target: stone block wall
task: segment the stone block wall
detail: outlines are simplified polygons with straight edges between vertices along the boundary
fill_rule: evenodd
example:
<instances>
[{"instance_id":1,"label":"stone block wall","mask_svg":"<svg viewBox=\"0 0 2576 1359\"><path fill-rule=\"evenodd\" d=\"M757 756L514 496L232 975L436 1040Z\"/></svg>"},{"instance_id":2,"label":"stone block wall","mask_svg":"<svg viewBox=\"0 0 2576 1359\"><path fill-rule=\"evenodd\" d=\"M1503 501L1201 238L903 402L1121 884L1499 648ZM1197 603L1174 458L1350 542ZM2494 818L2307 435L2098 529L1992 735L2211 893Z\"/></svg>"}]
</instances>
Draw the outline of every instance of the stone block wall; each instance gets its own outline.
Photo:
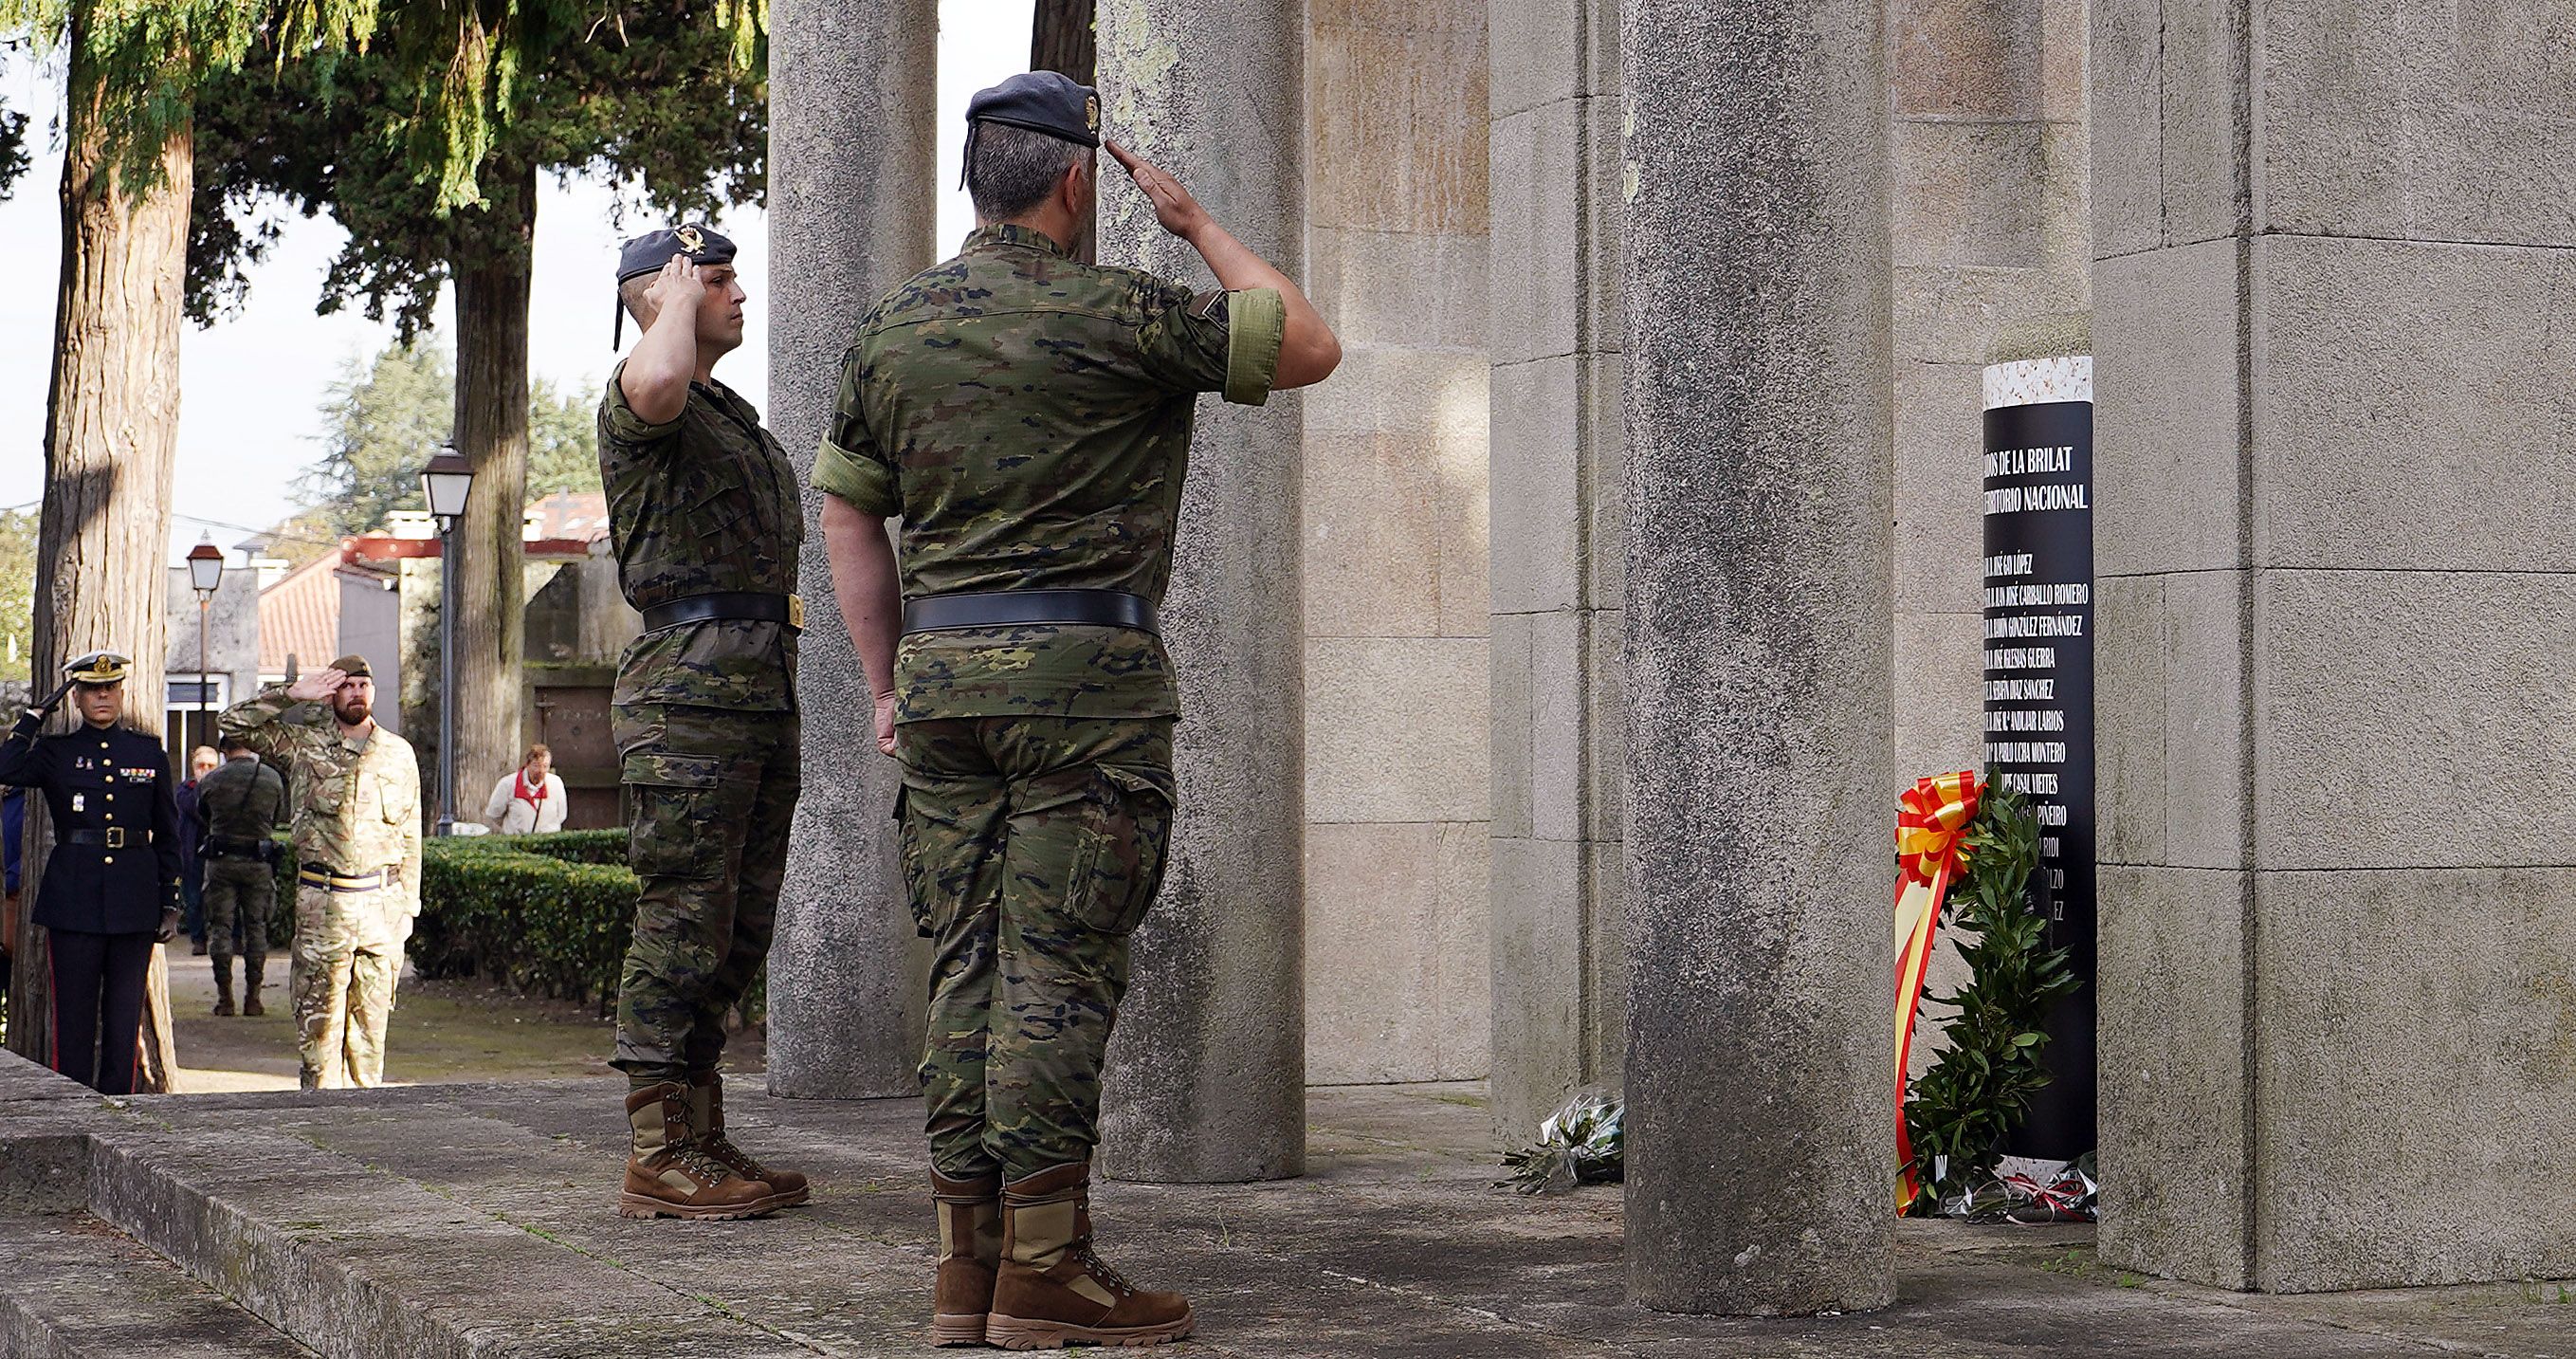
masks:
<instances>
[{"instance_id":1,"label":"stone block wall","mask_svg":"<svg viewBox=\"0 0 2576 1359\"><path fill-rule=\"evenodd\" d=\"M1307 9L1307 289L1346 347L1338 375L1305 394L1303 553L1306 684L1307 1077L1319 1083L1460 1079L1485 1075L1488 1063L1487 380L1485 292L1487 209L1485 17L1481 10L1416 0L1318 0Z\"/></svg>"},{"instance_id":2,"label":"stone block wall","mask_svg":"<svg viewBox=\"0 0 2576 1359\"><path fill-rule=\"evenodd\" d=\"M2288 1292L2576 1274L2576 1152L2562 1130L2576 1113L2576 878L2567 868L2576 694L2576 541L2560 511L2576 462L2562 434L2576 350L2556 321L2576 249L2576 137L2565 6L2522 0L2467 6L2096 0L2094 24L2099 684L2101 739L2104 1260L2224 1286Z\"/></svg>"},{"instance_id":3,"label":"stone block wall","mask_svg":"<svg viewBox=\"0 0 2576 1359\"><path fill-rule=\"evenodd\" d=\"M1490 26L1492 553L1492 1097L1498 1138L1526 1143L1540 1118L1575 1087L1619 1084L1626 957L1621 949L1622 815L1622 436L1619 5L1601 0L1494 0L1485 8Z\"/></svg>"}]
</instances>

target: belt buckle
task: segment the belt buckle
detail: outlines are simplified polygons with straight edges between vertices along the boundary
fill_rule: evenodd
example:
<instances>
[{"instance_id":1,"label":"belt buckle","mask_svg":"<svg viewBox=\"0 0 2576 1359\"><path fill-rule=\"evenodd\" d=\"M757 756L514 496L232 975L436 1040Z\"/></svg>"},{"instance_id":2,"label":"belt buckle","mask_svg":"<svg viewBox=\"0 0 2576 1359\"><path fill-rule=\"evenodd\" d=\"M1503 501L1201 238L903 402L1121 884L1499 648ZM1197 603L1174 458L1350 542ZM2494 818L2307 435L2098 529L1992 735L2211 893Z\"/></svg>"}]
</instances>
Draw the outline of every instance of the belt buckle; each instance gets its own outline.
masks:
<instances>
[{"instance_id":1,"label":"belt buckle","mask_svg":"<svg viewBox=\"0 0 2576 1359\"><path fill-rule=\"evenodd\" d=\"M805 605L800 594L791 593L787 595L788 625L793 629L800 632L805 628Z\"/></svg>"},{"instance_id":2,"label":"belt buckle","mask_svg":"<svg viewBox=\"0 0 2576 1359\"><path fill-rule=\"evenodd\" d=\"M112 826L105 829L106 848L113 849L123 848L125 844L125 828Z\"/></svg>"}]
</instances>

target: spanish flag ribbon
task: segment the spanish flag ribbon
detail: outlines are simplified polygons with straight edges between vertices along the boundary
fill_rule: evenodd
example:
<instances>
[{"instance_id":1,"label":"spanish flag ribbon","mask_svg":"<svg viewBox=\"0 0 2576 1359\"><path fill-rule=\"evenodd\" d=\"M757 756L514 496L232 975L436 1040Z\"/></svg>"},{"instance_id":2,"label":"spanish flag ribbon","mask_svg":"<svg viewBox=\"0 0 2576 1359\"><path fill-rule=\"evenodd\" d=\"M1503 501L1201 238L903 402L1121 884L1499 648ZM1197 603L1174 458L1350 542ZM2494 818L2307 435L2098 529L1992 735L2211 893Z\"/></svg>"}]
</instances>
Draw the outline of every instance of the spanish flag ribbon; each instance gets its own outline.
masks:
<instances>
[{"instance_id":1,"label":"spanish flag ribbon","mask_svg":"<svg viewBox=\"0 0 2576 1359\"><path fill-rule=\"evenodd\" d=\"M1894 1088L1897 1151L1900 1168L1896 1207L1901 1215L1921 1192L1905 1120L1908 1057L1916 1016L1943 903L1950 882L1969 857L1966 835L1976 816L1983 788L1973 772L1922 778L1900 796L1896 835L1900 872L1895 903L1894 932L1896 942Z\"/></svg>"}]
</instances>

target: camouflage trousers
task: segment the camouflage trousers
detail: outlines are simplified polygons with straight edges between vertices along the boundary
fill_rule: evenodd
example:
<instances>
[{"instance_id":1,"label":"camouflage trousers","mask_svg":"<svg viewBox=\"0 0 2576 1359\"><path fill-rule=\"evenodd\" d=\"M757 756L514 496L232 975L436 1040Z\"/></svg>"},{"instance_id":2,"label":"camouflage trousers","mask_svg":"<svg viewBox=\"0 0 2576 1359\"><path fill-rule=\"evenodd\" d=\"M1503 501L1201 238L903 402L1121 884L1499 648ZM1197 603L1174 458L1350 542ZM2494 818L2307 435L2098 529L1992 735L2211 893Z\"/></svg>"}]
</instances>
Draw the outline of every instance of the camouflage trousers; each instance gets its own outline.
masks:
<instances>
[{"instance_id":1,"label":"camouflage trousers","mask_svg":"<svg viewBox=\"0 0 2576 1359\"><path fill-rule=\"evenodd\" d=\"M387 1029L410 920L402 889L338 894L305 884L299 887L289 982L291 1009L298 1028L301 1089L371 1087L381 1085Z\"/></svg>"},{"instance_id":2,"label":"camouflage trousers","mask_svg":"<svg viewBox=\"0 0 2576 1359\"><path fill-rule=\"evenodd\" d=\"M724 1016L742 998L769 951L800 780L800 721L793 711L744 711L684 705L636 704L615 707L612 719L630 811L629 863L641 881L633 938L621 971L614 1065L636 1080L668 1080L715 1069L725 1047Z\"/></svg>"},{"instance_id":3,"label":"camouflage trousers","mask_svg":"<svg viewBox=\"0 0 2576 1359\"><path fill-rule=\"evenodd\" d=\"M952 1178L1021 1177L1053 1165L1088 1159L1097 1141L1101 1061L1128 978L1129 936L1149 906L1162 876L1172 819L1171 719L1013 718L915 720L897 728L905 781L896 806L907 886L916 926L935 942L922 1077L933 1166Z\"/></svg>"},{"instance_id":4,"label":"camouflage trousers","mask_svg":"<svg viewBox=\"0 0 2576 1359\"><path fill-rule=\"evenodd\" d=\"M234 933L238 921L241 947L237 950L254 970L261 966L266 958L269 920L277 890L276 870L263 861L220 857L203 861L203 892L208 948L218 975L230 976L230 960L236 951Z\"/></svg>"}]
</instances>

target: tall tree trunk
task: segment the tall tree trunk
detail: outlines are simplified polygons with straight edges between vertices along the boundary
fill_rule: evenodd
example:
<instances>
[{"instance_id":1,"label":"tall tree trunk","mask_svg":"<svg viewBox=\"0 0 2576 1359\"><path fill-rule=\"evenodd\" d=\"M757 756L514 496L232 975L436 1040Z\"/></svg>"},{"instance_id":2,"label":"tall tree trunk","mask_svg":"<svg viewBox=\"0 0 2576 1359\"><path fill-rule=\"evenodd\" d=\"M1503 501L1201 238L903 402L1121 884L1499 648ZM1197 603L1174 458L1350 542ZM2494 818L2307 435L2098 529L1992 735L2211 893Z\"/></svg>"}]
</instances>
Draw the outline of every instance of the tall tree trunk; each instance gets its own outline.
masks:
<instances>
[{"instance_id":1,"label":"tall tree trunk","mask_svg":"<svg viewBox=\"0 0 2576 1359\"><path fill-rule=\"evenodd\" d=\"M458 616L452 624L456 658L456 800L460 819L479 819L482 794L517 761L524 648L525 555L522 543L529 433L529 304L537 177L533 165L494 163L485 170L491 205L481 215L489 232L477 262L455 272L457 367L455 443L476 469L471 494L455 545L457 580Z\"/></svg>"},{"instance_id":2,"label":"tall tree trunk","mask_svg":"<svg viewBox=\"0 0 2576 1359\"><path fill-rule=\"evenodd\" d=\"M1095 84L1094 0L1036 0L1033 12L1030 70L1055 70L1085 85Z\"/></svg>"},{"instance_id":3,"label":"tall tree trunk","mask_svg":"<svg viewBox=\"0 0 2576 1359\"><path fill-rule=\"evenodd\" d=\"M33 679L49 693L65 660L92 649L113 646L134 658L126 686L126 721L156 737L163 729L167 546L179 401L180 333L193 140L184 122L159 150L156 180L139 184L125 175L99 126L100 74L85 56L77 21L71 38L67 149L61 187L63 241L35 594ZM44 934L23 917L10 994L9 1047L39 1061L52 1049L50 975ZM176 1057L168 1006L166 958L156 946L150 968L143 1042L143 1089L175 1090ZM49 833L41 801L30 801L21 911L33 912Z\"/></svg>"}]
</instances>

